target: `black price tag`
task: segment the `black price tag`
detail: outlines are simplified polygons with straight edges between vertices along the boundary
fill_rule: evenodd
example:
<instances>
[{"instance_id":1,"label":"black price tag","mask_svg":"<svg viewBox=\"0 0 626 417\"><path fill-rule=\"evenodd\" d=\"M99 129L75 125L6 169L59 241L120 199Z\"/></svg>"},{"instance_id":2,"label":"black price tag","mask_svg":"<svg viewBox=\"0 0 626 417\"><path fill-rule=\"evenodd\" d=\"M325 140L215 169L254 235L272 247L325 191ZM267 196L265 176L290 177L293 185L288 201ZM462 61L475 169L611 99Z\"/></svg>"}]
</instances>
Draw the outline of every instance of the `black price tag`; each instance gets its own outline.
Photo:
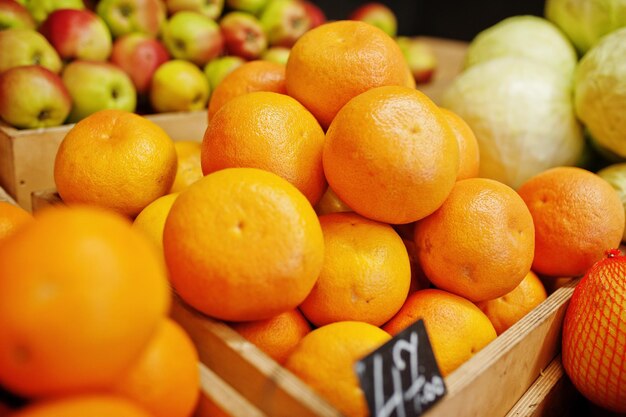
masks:
<instances>
[{"instance_id":1,"label":"black price tag","mask_svg":"<svg viewBox=\"0 0 626 417\"><path fill-rule=\"evenodd\" d=\"M378 349L354 365L357 373L369 407L371 417L414 417L420 415L446 394L446 387L433 354L432 348L425 329L424 322L420 319L398 334Z\"/></svg>"}]
</instances>

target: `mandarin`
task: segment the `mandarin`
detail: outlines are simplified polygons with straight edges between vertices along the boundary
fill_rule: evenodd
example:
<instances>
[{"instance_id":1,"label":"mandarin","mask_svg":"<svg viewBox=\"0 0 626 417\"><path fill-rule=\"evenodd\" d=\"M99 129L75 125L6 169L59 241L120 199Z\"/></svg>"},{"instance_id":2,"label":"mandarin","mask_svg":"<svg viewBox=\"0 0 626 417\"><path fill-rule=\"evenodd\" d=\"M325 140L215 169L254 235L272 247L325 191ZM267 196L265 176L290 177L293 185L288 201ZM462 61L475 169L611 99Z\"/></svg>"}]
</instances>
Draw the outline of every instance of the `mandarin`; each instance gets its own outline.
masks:
<instances>
[{"instance_id":1,"label":"mandarin","mask_svg":"<svg viewBox=\"0 0 626 417\"><path fill-rule=\"evenodd\" d=\"M324 237L324 263L320 274L311 292L300 306L301 311L314 325L319 326L339 321L360 321L379 326L391 318L402 306L407 296L411 280L411 272L409 256L402 240L390 225L366 219L355 213L334 213L319 217Z\"/></svg>"},{"instance_id":2,"label":"mandarin","mask_svg":"<svg viewBox=\"0 0 626 417\"><path fill-rule=\"evenodd\" d=\"M187 417L191 415L198 401L199 395L199 385L198 354L194 344L180 325L167 317L161 324L147 345L140 357L122 377L117 382L111 390L116 394L129 399L149 411L156 417Z\"/></svg>"},{"instance_id":3,"label":"mandarin","mask_svg":"<svg viewBox=\"0 0 626 417\"><path fill-rule=\"evenodd\" d=\"M342 201L362 216L385 223L409 223L427 216L441 205L451 190L457 176L459 160L457 140L438 107L425 95L419 91L405 87L390 86L374 88L353 98L338 112L327 132L323 152L323 166L329 184Z\"/></svg>"},{"instance_id":4,"label":"mandarin","mask_svg":"<svg viewBox=\"0 0 626 417\"><path fill-rule=\"evenodd\" d=\"M625 214L619 195L608 182L592 172L576 167L556 167L537 174L521 185L518 192L530 210L535 226L536 236L534 258L532 267L537 273L552 276L580 276L597 261L602 258L606 250L620 246L625 224Z\"/></svg>"},{"instance_id":5,"label":"mandarin","mask_svg":"<svg viewBox=\"0 0 626 417\"><path fill-rule=\"evenodd\" d=\"M206 314L228 321L242 321L266 319L296 307L305 299L316 281L323 264L324 241L319 221L310 203L293 185L275 174L255 168L228 168L207 175L181 193L172 207L164 228L164 250L172 284L183 300Z\"/></svg>"},{"instance_id":6,"label":"mandarin","mask_svg":"<svg viewBox=\"0 0 626 417\"><path fill-rule=\"evenodd\" d=\"M133 217L151 202L169 191L176 175L177 159L173 142L164 130L155 123L137 114L115 110L102 110L85 118L72 127L64 137L57 151L54 168L54 178L58 193L66 204L82 203L102 207Z\"/></svg>"},{"instance_id":7,"label":"mandarin","mask_svg":"<svg viewBox=\"0 0 626 417\"><path fill-rule=\"evenodd\" d=\"M443 376L448 375L490 342L496 338L496 331L486 315L475 305L465 298L437 289L423 289L410 294L405 303L398 313L381 328L394 336L419 319L423 319L439 368Z\"/></svg>"},{"instance_id":8,"label":"mandarin","mask_svg":"<svg viewBox=\"0 0 626 417\"><path fill-rule=\"evenodd\" d=\"M85 207L54 206L39 212L33 221L23 226L0 247L0 373L0 383L13 392L27 397L66 394L82 391L107 388L114 383L139 356L166 313L170 302L170 294L163 262L155 248L145 237L133 230L128 220L109 211Z\"/></svg>"},{"instance_id":9,"label":"mandarin","mask_svg":"<svg viewBox=\"0 0 626 417\"><path fill-rule=\"evenodd\" d=\"M365 398L353 367L356 362L379 347L390 339L390 335L386 332L377 327L363 322L345 321L330 324L317 328L303 338L301 342L289 357L286 363L286 368L301 379L342 413L349 417L365 417L369 414Z\"/></svg>"},{"instance_id":10,"label":"mandarin","mask_svg":"<svg viewBox=\"0 0 626 417\"><path fill-rule=\"evenodd\" d=\"M133 221L133 228L140 231L154 243L161 253L163 252L163 232L168 214L179 193L171 193L158 198L151 203L142 210Z\"/></svg>"},{"instance_id":11,"label":"mandarin","mask_svg":"<svg viewBox=\"0 0 626 417\"><path fill-rule=\"evenodd\" d=\"M547 298L547 292L542 282L534 272L529 271L520 284L508 293L498 298L477 303L477 305L487 316L492 323L498 336L522 318Z\"/></svg>"},{"instance_id":12,"label":"mandarin","mask_svg":"<svg viewBox=\"0 0 626 417\"><path fill-rule=\"evenodd\" d=\"M174 142L177 158L177 170L174 181L170 190L170 193L178 192L181 191L199 179L203 176L200 159L201 151L201 143L197 141L186 140Z\"/></svg>"},{"instance_id":13,"label":"mandarin","mask_svg":"<svg viewBox=\"0 0 626 417\"><path fill-rule=\"evenodd\" d=\"M258 91L265 91L286 94L285 73L285 65L279 63L261 60L247 62L236 68L222 79L213 92L210 99L208 109L208 120L211 121L215 113L227 102L234 98L247 93Z\"/></svg>"},{"instance_id":14,"label":"mandarin","mask_svg":"<svg viewBox=\"0 0 626 417\"><path fill-rule=\"evenodd\" d=\"M441 111L453 132L459 147L459 168L456 179L458 180L477 177L479 173L480 158L478 142L472 130L469 126L460 116L448 109L440 107Z\"/></svg>"},{"instance_id":15,"label":"mandarin","mask_svg":"<svg viewBox=\"0 0 626 417\"><path fill-rule=\"evenodd\" d=\"M533 220L528 209L518 194L509 186L494 180L482 178L471 178L456 182L452 191L440 208L431 215L416 223L414 239L420 264L429 280L437 287L456 294L475 302L497 298L509 292L519 285L530 269L533 260L535 236Z\"/></svg>"},{"instance_id":16,"label":"mandarin","mask_svg":"<svg viewBox=\"0 0 626 417\"><path fill-rule=\"evenodd\" d=\"M96 394L86 395L74 396L38 401L31 404L11 415L11 417L112 417L152 417L152 415L137 405L126 399L109 395Z\"/></svg>"},{"instance_id":17,"label":"mandarin","mask_svg":"<svg viewBox=\"0 0 626 417\"><path fill-rule=\"evenodd\" d=\"M270 92L253 92L234 98L224 105L214 116L205 133L202 145L201 161L203 173L206 174L230 167L249 167L262 169L275 173L288 181L301 191L314 206L327 188L322 163L322 151L325 138L324 132L310 112L294 99L286 95Z\"/></svg>"},{"instance_id":18,"label":"mandarin","mask_svg":"<svg viewBox=\"0 0 626 417\"><path fill-rule=\"evenodd\" d=\"M409 86L407 64L401 50L394 40L380 29L364 22L343 20L324 24L305 33L292 47L286 66L285 77L287 92L305 106L318 120L323 128L327 128L339 110L352 98L372 88L387 85Z\"/></svg>"},{"instance_id":19,"label":"mandarin","mask_svg":"<svg viewBox=\"0 0 626 417\"><path fill-rule=\"evenodd\" d=\"M255 345L278 363L283 364L302 338L312 330L310 325L298 309L293 309L273 317L263 320L234 323L230 323L230 326L242 336Z\"/></svg>"},{"instance_id":20,"label":"mandarin","mask_svg":"<svg viewBox=\"0 0 626 417\"><path fill-rule=\"evenodd\" d=\"M0 201L0 242L15 232L19 227L33 220L33 216L29 212L18 206L4 201Z\"/></svg>"}]
</instances>

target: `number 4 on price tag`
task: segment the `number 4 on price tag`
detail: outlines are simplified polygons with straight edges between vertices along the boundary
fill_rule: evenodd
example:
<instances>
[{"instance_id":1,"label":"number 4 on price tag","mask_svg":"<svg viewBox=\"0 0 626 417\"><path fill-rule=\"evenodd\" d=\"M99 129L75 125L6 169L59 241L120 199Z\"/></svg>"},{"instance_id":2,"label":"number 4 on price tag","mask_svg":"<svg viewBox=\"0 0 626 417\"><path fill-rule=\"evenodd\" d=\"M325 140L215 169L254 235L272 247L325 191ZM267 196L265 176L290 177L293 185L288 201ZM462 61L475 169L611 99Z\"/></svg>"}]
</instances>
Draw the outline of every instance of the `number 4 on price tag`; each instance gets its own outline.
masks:
<instances>
[{"instance_id":1,"label":"number 4 on price tag","mask_svg":"<svg viewBox=\"0 0 626 417\"><path fill-rule=\"evenodd\" d=\"M423 320L418 320L375 351L355 364L355 369L357 373L369 407L371 417L412 417L419 416L446 394L446 388L433 353L426 331Z\"/></svg>"}]
</instances>

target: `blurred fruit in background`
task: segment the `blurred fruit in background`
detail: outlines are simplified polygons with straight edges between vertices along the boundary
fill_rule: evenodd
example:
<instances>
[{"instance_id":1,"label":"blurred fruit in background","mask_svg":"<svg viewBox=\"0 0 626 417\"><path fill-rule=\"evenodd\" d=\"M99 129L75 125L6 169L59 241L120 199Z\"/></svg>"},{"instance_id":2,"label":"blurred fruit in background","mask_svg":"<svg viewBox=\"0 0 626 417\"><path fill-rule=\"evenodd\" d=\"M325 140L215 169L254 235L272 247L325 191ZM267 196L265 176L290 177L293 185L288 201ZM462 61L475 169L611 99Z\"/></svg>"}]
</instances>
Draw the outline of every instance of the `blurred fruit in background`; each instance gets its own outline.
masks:
<instances>
[{"instance_id":1,"label":"blurred fruit in background","mask_svg":"<svg viewBox=\"0 0 626 417\"><path fill-rule=\"evenodd\" d=\"M212 95L215 90L224 77L246 62L243 58L236 56L221 56L209 61L204 67L204 72L208 80L210 88L210 94Z\"/></svg>"},{"instance_id":2,"label":"blurred fruit in background","mask_svg":"<svg viewBox=\"0 0 626 417\"><path fill-rule=\"evenodd\" d=\"M36 25L34 20L27 9L21 4L14 0L0 0L0 30L4 30L10 28L16 28L35 29Z\"/></svg>"},{"instance_id":3,"label":"blurred fruit in background","mask_svg":"<svg viewBox=\"0 0 626 417\"><path fill-rule=\"evenodd\" d=\"M168 15L173 15L179 11L184 11L182 10L198 12L211 19L216 20L221 16L224 8L224 0L164 0Z\"/></svg>"},{"instance_id":4,"label":"blurred fruit in background","mask_svg":"<svg viewBox=\"0 0 626 417\"><path fill-rule=\"evenodd\" d=\"M47 17L51 13L55 10L62 9L84 9L86 4L81 0L29 0L24 2L25 5L34 19L37 25L41 24Z\"/></svg>"},{"instance_id":5,"label":"blurred fruit in background","mask_svg":"<svg viewBox=\"0 0 626 417\"><path fill-rule=\"evenodd\" d=\"M62 66L62 62L57 52L44 36L38 32L28 29L19 28L0 30L0 72L16 66L27 65L40 65L55 73L60 73Z\"/></svg>"},{"instance_id":6,"label":"blurred fruit in background","mask_svg":"<svg viewBox=\"0 0 626 417\"><path fill-rule=\"evenodd\" d=\"M220 28L223 36L225 51L227 54L237 56L247 60L251 60L259 58L267 49L268 41L260 21L253 15L242 12L233 11L228 13L221 18L220 23Z\"/></svg>"},{"instance_id":7,"label":"blurred fruit in background","mask_svg":"<svg viewBox=\"0 0 626 417\"><path fill-rule=\"evenodd\" d=\"M209 84L203 72L195 65L188 61L176 59L166 62L157 68L154 74L150 89L149 97L151 105L158 112L170 112L199 110L205 108L210 95Z\"/></svg>"},{"instance_id":8,"label":"blurred fruit in background","mask_svg":"<svg viewBox=\"0 0 626 417\"><path fill-rule=\"evenodd\" d=\"M438 62L434 52L430 46L422 39L415 37L398 36L396 40L407 62L412 76L417 84L423 84L431 81L435 73Z\"/></svg>"},{"instance_id":9,"label":"blurred fruit in background","mask_svg":"<svg viewBox=\"0 0 626 417\"><path fill-rule=\"evenodd\" d=\"M189 61L199 66L204 66L212 59L216 58L222 51L223 47L223 37L218 24L213 20L205 16L195 12L185 11L180 11L168 19L164 24L162 37L166 47L173 58Z\"/></svg>"},{"instance_id":10,"label":"blurred fruit in background","mask_svg":"<svg viewBox=\"0 0 626 417\"><path fill-rule=\"evenodd\" d=\"M382 30L391 37L395 37L397 34L397 19L394 12L387 6L383 3L377 2L370 2L357 7L356 9L352 11L348 17L351 20L361 21L377 27Z\"/></svg>"},{"instance_id":11,"label":"blurred fruit in background","mask_svg":"<svg viewBox=\"0 0 626 417\"><path fill-rule=\"evenodd\" d=\"M97 3L96 10L97 14L105 21L111 32L114 38L130 33L137 32L144 33L153 36L159 35L166 18L166 11L162 0L101 0Z\"/></svg>"},{"instance_id":12,"label":"blurred fruit in background","mask_svg":"<svg viewBox=\"0 0 626 417\"><path fill-rule=\"evenodd\" d=\"M0 202L0 241L5 239L15 232L21 226L33 220L33 218L31 214L22 208L7 202Z\"/></svg>"},{"instance_id":13,"label":"blurred fruit in background","mask_svg":"<svg viewBox=\"0 0 626 417\"><path fill-rule=\"evenodd\" d=\"M626 212L626 163L616 163L605 167L597 172L598 175L605 180L616 190L621 201L624 206L625 214ZM626 241L626 227L622 237L622 241Z\"/></svg>"},{"instance_id":14,"label":"blurred fruit in background","mask_svg":"<svg viewBox=\"0 0 626 417\"><path fill-rule=\"evenodd\" d=\"M311 28L311 21L303 4L296 0L270 0L266 7L262 9L259 19L267 37L269 45L290 47L306 32Z\"/></svg>"}]
</instances>

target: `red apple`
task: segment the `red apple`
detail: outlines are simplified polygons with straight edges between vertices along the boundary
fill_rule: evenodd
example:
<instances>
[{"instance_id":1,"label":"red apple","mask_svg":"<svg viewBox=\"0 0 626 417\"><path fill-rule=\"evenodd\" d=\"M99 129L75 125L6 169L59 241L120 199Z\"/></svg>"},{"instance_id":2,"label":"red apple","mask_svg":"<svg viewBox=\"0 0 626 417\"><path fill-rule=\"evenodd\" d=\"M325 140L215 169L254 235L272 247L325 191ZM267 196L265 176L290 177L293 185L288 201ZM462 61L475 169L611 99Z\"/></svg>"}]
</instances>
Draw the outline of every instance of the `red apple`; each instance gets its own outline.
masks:
<instances>
[{"instance_id":1,"label":"red apple","mask_svg":"<svg viewBox=\"0 0 626 417\"><path fill-rule=\"evenodd\" d=\"M395 38L402 52L417 84L422 84L431 81L437 67L437 60L433 50L430 46L421 39L416 37L406 37L403 36Z\"/></svg>"},{"instance_id":2,"label":"red apple","mask_svg":"<svg viewBox=\"0 0 626 417\"><path fill-rule=\"evenodd\" d=\"M314 28L326 22L327 20L326 16L322 9L315 4L310 1L306 0L299 0L303 5L310 20L311 24L310 29Z\"/></svg>"},{"instance_id":3,"label":"red apple","mask_svg":"<svg viewBox=\"0 0 626 417\"><path fill-rule=\"evenodd\" d=\"M311 28L311 21L303 4L297 0L273 0L261 11L260 20L263 28L267 35L269 45L274 46L281 46L292 47L296 40Z\"/></svg>"},{"instance_id":4,"label":"red apple","mask_svg":"<svg viewBox=\"0 0 626 417\"><path fill-rule=\"evenodd\" d=\"M145 33L154 36L159 34L166 19L166 9L162 0L100 0L96 8L96 12L106 23L114 37L118 37L128 33L137 32Z\"/></svg>"},{"instance_id":5,"label":"red apple","mask_svg":"<svg viewBox=\"0 0 626 417\"><path fill-rule=\"evenodd\" d=\"M85 9L59 9L50 13L39 29L57 51L62 59L68 60L77 59L103 61L107 60L111 52L112 44L111 35L108 28L102 19L92 11Z\"/></svg>"},{"instance_id":6,"label":"red apple","mask_svg":"<svg viewBox=\"0 0 626 417\"><path fill-rule=\"evenodd\" d=\"M36 65L14 67L0 73L0 117L13 126L19 128L38 128L62 125L69 113L72 105L70 96L60 77L46 68Z\"/></svg>"},{"instance_id":7,"label":"red apple","mask_svg":"<svg viewBox=\"0 0 626 417\"><path fill-rule=\"evenodd\" d=\"M224 39L224 43L227 53L233 55L249 60L257 59L267 48L267 38L259 20L254 15L244 12L233 11L224 15L220 21L220 27Z\"/></svg>"},{"instance_id":8,"label":"red apple","mask_svg":"<svg viewBox=\"0 0 626 417\"><path fill-rule=\"evenodd\" d=\"M170 59L170 57L164 45L155 38L145 34L139 33L133 33L117 38L114 42L110 61L124 70L131 78L138 94L146 94L149 90L151 81L154 73L159 66Z\"/></svg>"},{"instance_id":9,"label":"red apple","mask_svg":"<svg viewBox=\"0 0 626 417\"><path fill-rule=\"evenodd\" d=\"M376 2L370 2L356 8L348 17L351 20L356 20L365 22L380 28L390 36L395 37L397 33L397 20L393 11L384 4Z\"/></svg>"},{"instance_id":10,"label":"red apple","mask_svg":"<svg viewBox=\"0 0 626 417\"><path fill-rule=\"evenodd\" d=\"M0 0L0 30L12 28L18 28L35 29L36 25L34 20L27 9L21 4L13 0Z\"/></svg>"},{"instance_id":11,"label":"red apple","mask_svg":"<svg viewBox=\"0 0 626 417\"><path fill-rule=\"evenodd\" d=\"M223 37L219 25L213 20L199 13L188 11L180 11L170 17L164 26L162 35L163 41L170 55L175 58L189 61L199 66L204 66L212 59L220 55L223 49Z\"/></svg>"}]
</instances>

